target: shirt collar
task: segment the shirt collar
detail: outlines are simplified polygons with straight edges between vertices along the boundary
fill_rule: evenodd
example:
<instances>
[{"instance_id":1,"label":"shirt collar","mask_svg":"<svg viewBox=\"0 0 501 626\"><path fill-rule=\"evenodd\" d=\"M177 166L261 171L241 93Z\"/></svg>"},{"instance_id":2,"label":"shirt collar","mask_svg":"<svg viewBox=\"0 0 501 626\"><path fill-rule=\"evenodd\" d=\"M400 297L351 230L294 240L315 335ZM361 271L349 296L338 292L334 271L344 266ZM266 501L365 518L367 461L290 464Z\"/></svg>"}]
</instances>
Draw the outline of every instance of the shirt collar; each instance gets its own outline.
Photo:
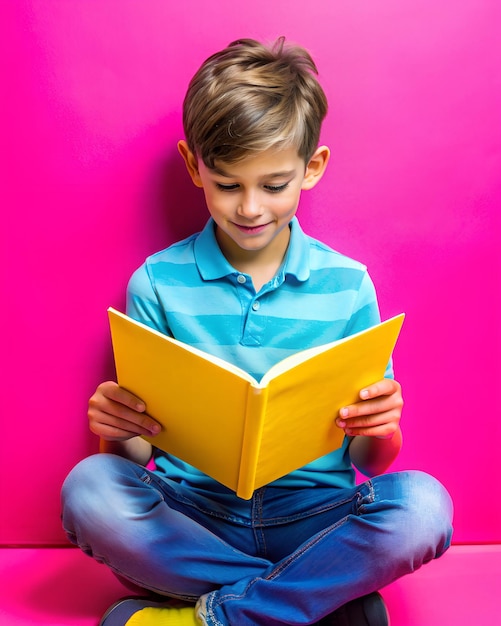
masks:
<instances>
[{"instance_id":1,"label":"shirt collar","mask_svg":"<svg viewBox=\"0 0 501 626\"><path fill-rule=\"evenodd\" d=\"M296 217L294 217L290 223L291 233L289 245L284 262L283 267L284 274L295 277L299 282L303 282L309 279L310 275L310 250L309 239L302 229Z\"/></svg>"},{"instance_id":2,"label":"shirt collar","mask_svg":"<svg viewBox=\"0 0 501 626\"><path fill-rule=\"evenodd\" d=\"M215 222L210 217L204 228L197 237L194 244L194 253L197 266L202 278L206 280L215 280L236 273L235 269L226 259L220 249L215 236ZM281 270L282 274L292 276L301 282L306 281L310 274L309 251L309 241L295 216L290 223L291 235L287 252Z\"/></svg>"}]
</instances>

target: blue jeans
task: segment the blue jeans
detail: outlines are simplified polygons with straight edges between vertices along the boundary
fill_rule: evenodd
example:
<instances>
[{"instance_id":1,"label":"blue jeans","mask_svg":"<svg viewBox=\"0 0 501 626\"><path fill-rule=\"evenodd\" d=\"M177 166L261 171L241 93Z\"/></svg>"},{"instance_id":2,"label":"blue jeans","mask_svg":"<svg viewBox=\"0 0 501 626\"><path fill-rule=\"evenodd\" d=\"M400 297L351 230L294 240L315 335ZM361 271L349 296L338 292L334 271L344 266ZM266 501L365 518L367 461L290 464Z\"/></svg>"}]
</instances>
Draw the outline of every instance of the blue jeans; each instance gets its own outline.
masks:
<instances>
[{"instance_id":1,"label":"blue jeans","mask_svg":"<svg viewBox=\"0 0 501 626\"><path fill-rule=\"evenodd\" d=\"M259 489L248 503L247 515L235 515L223 497L210 499L118 456L101 454L85 459L75 467L66 480L62 490L63 524L69 539L97 560L106 564L117 574L148 590L191 601L207 593L208 624L246 625L313 624L346 602L379 589L443 553L450 545L452 509L450 497L439 482L423 472L388 473L349 489L315 488L297 490L268 487Z\"/></svg>"}]
</instances>

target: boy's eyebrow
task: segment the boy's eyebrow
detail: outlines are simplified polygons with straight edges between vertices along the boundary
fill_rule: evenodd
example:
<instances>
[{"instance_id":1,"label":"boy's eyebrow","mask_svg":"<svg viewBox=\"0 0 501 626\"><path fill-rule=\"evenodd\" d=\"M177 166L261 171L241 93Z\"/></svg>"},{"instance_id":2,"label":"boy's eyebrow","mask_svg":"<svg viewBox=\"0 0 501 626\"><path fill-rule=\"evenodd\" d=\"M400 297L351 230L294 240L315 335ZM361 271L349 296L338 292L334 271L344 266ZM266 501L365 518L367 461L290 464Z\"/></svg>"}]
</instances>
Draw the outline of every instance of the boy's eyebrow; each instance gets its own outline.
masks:
<instances>
[{"instance_id":1,"label":"boy's eyebrow","mask_svg":"<svg viewBox=\"0 0 501 626\"><path fill-rule=\"evenodd\" d=\"M294 169L290 170L275 172L269 174L265 174L262 178L264 179L288 177L294 175L297 171ZM218 166L214 165L215 167L211 168L214 173L227 178L238 178L238 175L232 174L227 172Z\"/></svg>"}]
</instances>

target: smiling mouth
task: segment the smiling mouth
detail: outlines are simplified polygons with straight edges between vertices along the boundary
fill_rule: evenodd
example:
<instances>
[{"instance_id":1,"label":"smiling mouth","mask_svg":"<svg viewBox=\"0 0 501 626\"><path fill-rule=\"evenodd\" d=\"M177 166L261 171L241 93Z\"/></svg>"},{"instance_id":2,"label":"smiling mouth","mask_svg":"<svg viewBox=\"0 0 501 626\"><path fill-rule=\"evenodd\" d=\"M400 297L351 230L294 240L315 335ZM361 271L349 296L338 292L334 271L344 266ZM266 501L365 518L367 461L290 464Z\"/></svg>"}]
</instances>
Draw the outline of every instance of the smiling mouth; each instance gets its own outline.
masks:
<instances>
[{"instance_id":1,"label":"smiling mouth","mask_svg":"<svg viewBox=\"0 0 501 626\"><path fill-rule=\"evenodd\" d=\"M234 224L238 230L244 233L250 234L254 234L258 233L262 231L269 225L268 223L264 224L261 224L253 226L247 226L236 223L234 223Z\"/></svg>"}]
</instances>

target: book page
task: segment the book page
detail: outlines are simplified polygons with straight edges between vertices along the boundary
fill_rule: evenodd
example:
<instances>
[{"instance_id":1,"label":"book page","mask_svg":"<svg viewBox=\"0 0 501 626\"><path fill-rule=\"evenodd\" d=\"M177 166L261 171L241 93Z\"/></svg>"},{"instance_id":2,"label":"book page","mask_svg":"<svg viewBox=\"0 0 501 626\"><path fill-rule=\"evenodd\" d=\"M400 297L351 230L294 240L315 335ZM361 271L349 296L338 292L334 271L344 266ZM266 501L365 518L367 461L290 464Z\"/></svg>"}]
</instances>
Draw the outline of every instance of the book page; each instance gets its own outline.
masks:
<instances>
[{"instance_id":1,"label":"book page","mask_svg":"<svg viewBox=\"0 0 501 626\"><path fill-rule=\"evenodd\" d=\"M357 337L361 335L368 335L380 331L375 330L382 326L398 326L397 337L405 315L401 314L370 328L332 342L298 352L287 357L270 368L265 374L260 382L261 387L265 386L273 379L298 366L308 360L323 352L329 351L344 343L353 341Z\"/></svg>"},{"instance_id":2,"label":"book page","mask_svg":"<svg viewBox=\"0 0 501 626\"><path fill-rule=\"evenodd\" d=\"M143 330L140 336L145 336L143 332L151 333L161 341L169 342L183 349L197 357L210 362L219 367L224 369L254 385L259 385L254 377L244 370L233 364L225 360L162 333L118 311L109 306L108 311L111 324L114 318L119 318L129 325L134 325Z\"/></svg>"},{"instance_id":3,"label":"book page","mask_svg":"<svg viewBox=\"0 0 501 626\"><path fill-rule=\"evenodd\" d=\"M400 315L361 333L350 336L348 341L336 342L325 350L271 379L268 385L268 401L256 476L256 488L278 478L315 460L341 446L344 438L344 431L337 426L335 421L341 407L358 401L361 389L383 378L405 315Z\"/></svg>"},{"instance_id":4,"label":"book page","mask_svg":"<svg viewBox=\"0 0 501 626\"><path fill-rule=\"evenodd\" d=\"M190 464L236 491L238 482L244 427L244 420L250 384L245 377L237 376L226 368L214 364L211 359L201 358L186 346L124 316L110 310L110 320L118 383L143 400L148 414L164 426L162 432L156 437L143 437L154 445Z\"/></svg>"}]
</instances>

